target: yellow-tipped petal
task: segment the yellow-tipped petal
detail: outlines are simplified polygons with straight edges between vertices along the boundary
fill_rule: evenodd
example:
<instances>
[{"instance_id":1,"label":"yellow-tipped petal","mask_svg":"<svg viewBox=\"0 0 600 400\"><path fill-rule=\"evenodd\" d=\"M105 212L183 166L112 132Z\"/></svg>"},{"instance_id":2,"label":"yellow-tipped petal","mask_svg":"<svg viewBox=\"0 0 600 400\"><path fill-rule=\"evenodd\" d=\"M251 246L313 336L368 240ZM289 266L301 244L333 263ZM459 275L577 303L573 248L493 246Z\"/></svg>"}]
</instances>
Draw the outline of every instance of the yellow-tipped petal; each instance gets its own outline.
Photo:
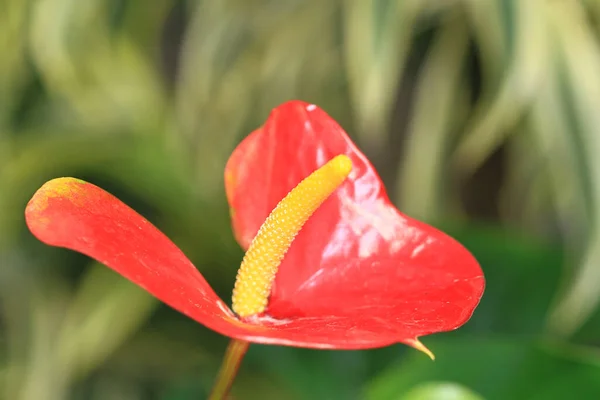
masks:
<instances>
[{"instance_id":1,"label":"yellow-tipped petal","mask_svg":"<svg viewBox=\"0 0 600 400\"><path fill-rule=\"evenodd\" d=\"M273 282L278 268L295 237L309 218L328 197L337 189L349 174L352 168L352 161L346 155L338 155L306 178L301 182L283 199L279 203L264 222L245 255L238 272L232 298L232 308L241 317L246 317L262 313L266 307Z\"/></svg>"}]
</instances>

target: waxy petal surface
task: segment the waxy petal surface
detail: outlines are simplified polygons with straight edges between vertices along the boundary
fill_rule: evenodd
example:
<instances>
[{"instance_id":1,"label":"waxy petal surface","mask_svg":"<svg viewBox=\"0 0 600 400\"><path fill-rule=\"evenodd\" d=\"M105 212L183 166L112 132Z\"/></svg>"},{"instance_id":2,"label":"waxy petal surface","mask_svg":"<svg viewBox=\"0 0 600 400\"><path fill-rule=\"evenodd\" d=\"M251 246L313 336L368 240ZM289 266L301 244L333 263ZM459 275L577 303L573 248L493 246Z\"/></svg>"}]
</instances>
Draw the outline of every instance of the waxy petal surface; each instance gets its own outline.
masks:
<instances>
[{"instance_id":1,"label":"waxy petal surface","mask_svg":"<svg viewBox=\"0 0 600 400\"><path fill-rule=\"evenodd\" d=\"M353 162L353 171L345 182L314 214L298 235L277 272L266 315L276 319L316 318L332 322L332 332L336 321L344 320L348 331L356 333L352 340L370 340L384 342L410 342L420 336L455 329L467 321L480 300L485 284L483 274L476 260L464 247L450 237L434 228L400 213L391 203L376 171L337 123L318 107L299 101L290 101L273 110L265 125L248 136L236 149L228 162L225 174L226 190L231 209L233 227L238 242L246 249L271 210L297 183L338 154L346 154Z\"/></svg>"},{"instance_id":2,"label":"waxy petal surface","mask_svg":"<svg viewBox=\"0 0 600 400\"><path fill-rule=\"evenodd\" d=\"M112 195L92 184L73 178L59 178L48 182L38 190L28 204L25 213L27 225L33 234L44 243L80 252L106 265L143 288L168 305L209 328L225 336L257 343L317 348L354 349L378 347L393 343L390 327L374 330L367 327L357 329L357 319L345 317L310 317L285 320L274 320L267 317L257 318L251 323L240 321L214 292L198 271L179 249L152 224Z\"/></svg>"},{"instance_id":3,"label":"waxy petal surface","mask_svg":"<svg viewBox=\"0 0 600 400\"><path fill-rule=\"evenodd\" d=\"M45 183L35 194L26 208L26 222L32 233L44 243L77 251L99 261L145 289L164 302L191 317L216 330L230 317L228 308L214 292L198 271L179 249L160 231L140 215L109 193L94 185L74 178L58 178Z\"/></svg>"}]
</instances>

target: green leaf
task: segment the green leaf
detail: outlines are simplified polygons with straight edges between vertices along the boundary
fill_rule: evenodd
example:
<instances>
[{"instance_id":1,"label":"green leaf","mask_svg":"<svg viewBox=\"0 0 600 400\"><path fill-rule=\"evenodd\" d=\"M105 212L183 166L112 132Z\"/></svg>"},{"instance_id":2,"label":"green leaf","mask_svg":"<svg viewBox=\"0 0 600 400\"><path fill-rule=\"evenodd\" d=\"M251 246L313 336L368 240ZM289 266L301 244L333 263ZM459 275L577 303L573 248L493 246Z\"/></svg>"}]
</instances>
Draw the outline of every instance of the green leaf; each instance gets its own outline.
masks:
<instances>
[{"instance_id":1,"label":"green leaf","mask_svg":"<svg viewBox=\"0 0 600 400\"><path fill-rule=\"evenodd\" d=\"M596 358L592 362L555 351L556 346L544 345L526 340L495 338L484 339L439 337L427 339L426 344L436 355L435 363L416 352L383 373L366 387L365 398L369 400L395 400L415 386L434 380L452 381L470 388L488 400L562 400L566 398L595 399L600 390L600 359Z\"/></svg>"},{"instance_id":2,"label":"green leaf","mask_svg":"<svg viewBox=\"0 0 600 400\"><path fill-rule=\"evenodd\" d=\"M538 87L545 78L545 65L549 58L548 46L547 19L544 3L538 0L514 2L514 16L516 23L514 36L516 41L515 48L499 88L489 86L477 108L463 138L456 149L453 159L461 175L466 176L478 168L504 141L537 93ZM486 60L485 64L490 64L493 60ZM481 43L485 43L486 38L482 38Z\"/></svg>"},{"instance_id":3,"label":"green leaf","mask_svg":"<svg viewBox=\"0 0 600 400\"><path fill-rule=\"evenodd\" d=\"M573 334L589 317L597 307L600 301L600 294L597 284L600 279L600 159L598 155L600 151L600 114L597 107L600 102L600 76L597 72L600 67L600 43L594 33L580 4L573 2L565 2L551 8L552 25L563 64L568 96L573 108L573 114L576 120L575 129L577 136L574 140L582 140L580 161L585 167L586 191L588 204L591 208L589 212L590 221L585 244L585 248L580 265L549 317L549 328L554 334L565 335Z\"/></svg>"},{"instance_id":4,"label":"green leaf","mask_svg":"<svg viewBox=\"0 0 600 400\"><path fill-rule=\"evenodd\" d=\"M75 296L67 309L66 317L57 339L56 345L57 357L56 362L64 366L63 377L72 377L72 379L81 379L103 362L107 357L137 330L147 319L159 304L157 300L142 289L129 282L103 265L96 264L88 270Z\"/></svg>"},{"instance_id":5,"label":"green leaf","mask_svg":"<svg viewBox=\"0 0 600 400\"><path fill-rule=\"evenodd\" d=\"M538 334L543 331L545 324L545 315L550 306L560 282L562 271L563 254L560 247L553 243L546 243L515 231L471 226L456 227L450 225L441 227L473 253L483 269L486 280L486 289L479 305L470 321L459 332L479 332L525 334Z\"/></svg>"},{"instance_id":6,"label":"green leaf","mask_svg":"<svg viewBox=\"0 0 600 400\"><path fill-rule=\"evenodd\" d=\"M461 74L465 64L468 45L468 36L463 19L451 15L444 21L419 77L416 99L403 161L400 166L400 174L401 180L397 197L402 210L417 218L435 219L440 217L444 202L444 179L446 168L445 161L449 146L456 131L457 99L460 95Z\"/></svg>"},{"instance_id":7,"label":"green leaf","mask_svg":"<svg viewBox=\"0 0 600 400\"><path fill-rule=\"evenodd\" d=\"M30 70L26 63L26 30L29 5L27 1L17 0L3 0L0 5L0 129L0 138L6 133L5 131L10 124L15 109L23 94L24 85L29 77ZM0 149L0 161L2 158L2 154Z\"/></svg>"},{"instance_id":8,"label":"green leaf","mask_svg":"<svg viewBox=\"0 0 600 400\"><path fill-rule=\"evenodd\" d=\"M413 1L363 0L345 0L344 5L344 23L345 35L344 40L345 60L351 99L356 116L359 136L362 142L378 149L386 145L387 125L390 118L393 104L396 97L398 83L406 61L406 56L410 46L416 19L423 8L427 7L426 2Z\"/></svg>"},{"instance_id":9,"label":"green leaf","mask_svg":"<svg viewBox=\"0 0 600 400\"><path fill-rule=\"evenodd\" d=\"M366 351L330 351L254 345L251 346L244 364L245 368L252 369L260 368L275 379L283 384L300 399L357 399L361 384L365 377L365 362L368 356Z\"/></svg>"},{"instance_id":10,"label":"green leaf","mask_svg":"<svg viewBox=\"0 0 600 400\"><path fill-rule=\"evenodd\" d=\"M465 387L451 382L434 382L422 384L411 390L406 394L398 398L398 400L482 400L484 399L472 391Z\"/></svg>"}]
</instances>

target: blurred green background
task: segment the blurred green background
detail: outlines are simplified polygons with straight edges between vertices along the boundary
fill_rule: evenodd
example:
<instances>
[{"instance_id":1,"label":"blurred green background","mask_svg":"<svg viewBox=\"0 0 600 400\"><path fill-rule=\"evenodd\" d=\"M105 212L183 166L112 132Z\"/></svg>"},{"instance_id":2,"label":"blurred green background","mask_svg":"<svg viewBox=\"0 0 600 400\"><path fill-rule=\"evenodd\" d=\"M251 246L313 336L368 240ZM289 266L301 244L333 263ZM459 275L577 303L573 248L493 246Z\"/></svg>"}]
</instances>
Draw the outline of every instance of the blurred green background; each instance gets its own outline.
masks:
<instances>
[{"instance_id":1,"label":"blurred green background","mask_svg":"<svg viewBox=\"0 0 600 400\"><path fill-rule=\"evenodd\" d=\"M236 399L365 399L370 400L599 399L600 389L600 1L592 0L69 0L0 0L0 398L13 400L112 399L188 400L206 398L228 341L180 315L110 271L75 253L42 245L27 232L22 214L27 200L42 183L57 176L77 176L104 187L135 208L168 234L186 253L223 298L228 299L242 254L231 233L223 185L223 166L236 143L265 120L271 108L295 97L316 103L338 120L377 166L400 210L442 228L465 244L480 261L489 284L473 319L459 331L422 338L438 360L401 345L370 351L322 351L252 345L231 394Z\"/></svg>"}]
</instances>

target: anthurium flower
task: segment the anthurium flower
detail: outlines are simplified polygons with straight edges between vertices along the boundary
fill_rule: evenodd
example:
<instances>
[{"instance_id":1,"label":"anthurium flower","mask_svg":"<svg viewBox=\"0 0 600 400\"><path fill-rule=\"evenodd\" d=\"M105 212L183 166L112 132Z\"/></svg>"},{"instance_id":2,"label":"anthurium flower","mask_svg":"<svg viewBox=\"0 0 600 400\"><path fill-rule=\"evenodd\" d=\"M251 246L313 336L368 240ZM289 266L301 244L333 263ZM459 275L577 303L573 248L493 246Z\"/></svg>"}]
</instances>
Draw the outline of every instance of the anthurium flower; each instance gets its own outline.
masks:
<instances>
[{"instance_id":1,"label":"anthurium flower","mask_svg":"<svg viewBox=\"0 0 600 400\"><path fill-rule=\"evenodd\" d=\"M378 347L401 342L424 350L417 337L458 328L468 320L481 298L485 284L483 274L477 262L465 248L453 239L434 228L400 213L390 201L380 178L372 165L335 121L317 106L298 101L290 101L273 110L265 125L251 134L235 149L226 166L225 183L236 240L246 250L269 212L298 182L338 154L346 154L351 160L354 167L349 177L315 213L298 234L279 268L271 291L265 318L298 323L306 327L306 342L288 344L310 347L352 349Z\"/></svg>"},{"instance_id":2,"label":"anthurium flower","mask_svg":"<svg viewBox=\"0 0 600 400\"><path fill-rule=\"evenodd\" d=\"M27 224L35 236L45 243L78 251L101 262L142 287L168 305L218 333L241 341L312 348L363 349L403 343L428 352L418 340L420 336L456 329L470 318L484 290L484 278L478 263L468 251L452 238L434 228L400 213L390 201L375 169L334 120L316 106L293 100L273 110L265 125L252 133L236 148L226 166L225 183L235 237L247 253L239 273L233 298L234 312L218 297L195 267L169 239L150 223L115 197L94 185L74 178L59 178L48 182L36 192L26 208Z\"/></svg>"}]
</instances>

